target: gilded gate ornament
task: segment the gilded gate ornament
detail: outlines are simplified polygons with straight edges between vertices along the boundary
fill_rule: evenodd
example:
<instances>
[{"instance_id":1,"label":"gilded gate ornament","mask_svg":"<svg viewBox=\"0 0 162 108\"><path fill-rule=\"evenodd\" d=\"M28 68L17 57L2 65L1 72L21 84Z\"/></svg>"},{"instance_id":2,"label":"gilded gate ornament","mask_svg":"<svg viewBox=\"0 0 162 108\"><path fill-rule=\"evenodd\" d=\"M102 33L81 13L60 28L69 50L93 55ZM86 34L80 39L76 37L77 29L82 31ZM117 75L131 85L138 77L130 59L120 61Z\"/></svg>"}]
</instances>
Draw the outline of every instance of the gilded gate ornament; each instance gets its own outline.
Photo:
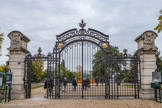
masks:
<instances>
[{"instance_id":1,"label":"gilded gate ornament","mask_svg":"<svg viewBox=\"0 0 162 108\"><path fill-rule=\"evenodd\" d=\"M58 46L58 48L62 48L63 47L63 43L59 43Z\"/></svg>"},{"instance_id":2,"label":"gilded gate ornament","mask_svg":"<svg viewBox=\"0 0 162 108\"><path fill-rule=\"evenodd\" d=\"M108 47L107 43L103 43L102 46L102 48L108 48Z\"/></svg>"}]
</instances>

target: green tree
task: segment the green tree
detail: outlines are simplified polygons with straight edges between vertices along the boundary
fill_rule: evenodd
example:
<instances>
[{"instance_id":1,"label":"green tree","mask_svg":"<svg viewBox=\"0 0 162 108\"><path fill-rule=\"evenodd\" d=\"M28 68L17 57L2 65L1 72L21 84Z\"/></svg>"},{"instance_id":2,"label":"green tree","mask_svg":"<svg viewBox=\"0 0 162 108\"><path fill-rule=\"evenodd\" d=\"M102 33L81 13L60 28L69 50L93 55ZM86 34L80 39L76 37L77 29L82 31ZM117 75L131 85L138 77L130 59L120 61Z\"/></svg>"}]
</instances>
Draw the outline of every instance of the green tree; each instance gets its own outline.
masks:
<instances>
[{"instance_id":1,"label":"green tree","mask_svg":"<svg viewBox=\"0 0 162 108\"><path fill-rule=\"evenodd\" d=\"M60 66L60 73L63 78L66 77L67 79L67 70L61 63Z\"/></svg>"},{"instance_id":2,"label":"green tree","mask_svg":"<svg viewBox=\"0 0 162 108\"><path fill-rule=\"evenodd\" d=\"M32 64L32 68L31 77L31 81L34 82L40 82L42 79L42 77L44 73L43 68L44 70L44 62L42 61L33 61Z\"/></svg>"},{"instance_id":3,"label":"green tree","mask_svg":"<svg viewBox=\"0 0 162 108\"><path fill-rule=\"evenodd\" d=\"M61 65L62 64L63 67L65 67L65 62L63 58Z\"/></svg>"},{"instance_id":4,"label":"green tree","mask_svg":"<svg viewBox=\"0 0 162 108\"><path fill-rule=\"evenodd\" d=\"M72 72L65 67L65 61L63 59L60 65L60 75L62 78L66 77L68 81L72 81L72 80L75 76L77 79L77 73L73 72ZM57 69L59 69L58 67Z\"/></svg>"},{"instance_id":5,"label":"green tree","mask_svg":"<svg viewBox=\"0 0 162 108\"><path fill-rule=\"evenodd\" d=\"M134 82L134 77L135 73L133 72L135 72L134 68L135 70L134 66L135 67L134 63L129 63L131 64L126 64L125 67L122 65L124 68L120 69L122 68L118 69L121 71L118 71L122 73L118 74L118 81L126 83L129 83ZM136 64L136 66L137 66L137 65Z\"/></svg>"},{"instance_id":6,"label":"green tree","mask_svg":"<svg viewBox=\"0 0 162 108\"><path fill-rule=\"evenodd\" d=\"M162 56L160 56L160 51L157 51L156 54L157 66L157 68L161 70L162 72Z\"/></svg>"},{"instance_id":7,"label":"green tree","mask_svg":"<svg viewBox=\"0 0 162 108\"><path fill-rule=\"evenodd\" d=\"M67 79L67 69L65 67L65 61L63 59L62 62L60 65L61 76L64 78L65 76Z\"/></svg>"},{"instance_id":8,"label":"green tree","mask_svg":"<svg viewBox=\"0 0 162 108\"><path fill-rule=\"evenodd\" d=\"M99 50L94 56L94 58L92 62L93 64L93 77L95 78L97 76L101 77L103 75L104 77L105 73L105 68L108 68L106 67L105 66L105 57L106 57L103 51L101 50ZM112 46L111 45L112 54L122 55L121 54L119 50L118 47Z\"/></svg>"},{"instance_id":9,"label":"green tree","mask_svg":"<svg viewBox=\"0 0 162 108\"><path fill-rule=\"evenodd\" d=\"M41 77L42 80L45 80L47 77L47 71L46 69L43 73L43 75ZM51 76L53 76L53 71L52 74Z\"/></svg>"},{"instance_id":10,"label":"green tree","mask_svg":"<svg viewBox=\"0 0 162 108\"><path fill-rule=\"evenodd\" d=\"M72 72L68 70L67 73L67 79L68 81L72 81L73 77L74 77L73 72Z\"/></svg>"},{"instance_id":11,"label":"green tree","mask_svg":"<svg viewBox=\"0 0 162 108\"><path fill-rule=\"evenodd\" d=\"M65 66L65 61L63 59L60 65L60 75L62 78L66 77L67 79L68 73L68 72ZM59 69L58 67L57 69Z\"/></svg>"},{"instance_id":12,"label":"green tree","mask_svg":"<svg viewBox=\"0 0 162 108\"><path fill-rule=\"evenodd\" d=\"M0 53L2 48L2 43L4 39L3 36L5 35L2 33L0 33ZM1 57L1 53L0 55Z\"/></svg>"},{"instance_id":13,"label":"green tree","mask_svg":"<svg viewBox=\"0 0 162 108\"><path fill-rule=\"evenodd\" d=\"M5 69L8 69L8 65L1 65L0 67L0 71L3 71L4 73Z\"/></svg>"},{"instance_id":14,"label":"green tree","mask_svg":"<svg viewBox=\"0 0 162 108\"><path fill-rule=\"evenodd\" d=\"M160 14L161 14L158 19L159 20L159 24L154 28L155 31L156 29L158 33L160 33L162 29L162 10L160 10Z\"/></svg>"}]
</instances>

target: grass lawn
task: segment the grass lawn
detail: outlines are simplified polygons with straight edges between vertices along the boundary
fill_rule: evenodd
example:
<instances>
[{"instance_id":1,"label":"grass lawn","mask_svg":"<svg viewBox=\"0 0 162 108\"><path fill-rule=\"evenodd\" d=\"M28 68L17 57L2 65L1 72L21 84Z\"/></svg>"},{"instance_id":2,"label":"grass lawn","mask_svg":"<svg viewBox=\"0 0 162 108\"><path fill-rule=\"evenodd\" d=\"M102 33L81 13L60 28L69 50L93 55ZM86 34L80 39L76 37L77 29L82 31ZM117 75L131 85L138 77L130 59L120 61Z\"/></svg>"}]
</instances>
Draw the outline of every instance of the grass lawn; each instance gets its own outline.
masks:
<instances>
[{"instance_id":1,"label":"grass lawn","mask_svg":"<svg viewBox=\"0 0 162 108\"><path fill-rule=\"evenodd\" d=\"M32 87L31 90L39 88L44 87L44 85L39 85L41 86Z\"/></svg>"},{"instance_id":2,"label":"grass lawn","mask_svg":"<svg viewBox=\"0 0 162 108\"><path fill-rule=\"evenodd\" d=\"M134 88L134 86L132 85L122 85L120 86L125 86L129 88Z\"/></svg>"}]
</instances>

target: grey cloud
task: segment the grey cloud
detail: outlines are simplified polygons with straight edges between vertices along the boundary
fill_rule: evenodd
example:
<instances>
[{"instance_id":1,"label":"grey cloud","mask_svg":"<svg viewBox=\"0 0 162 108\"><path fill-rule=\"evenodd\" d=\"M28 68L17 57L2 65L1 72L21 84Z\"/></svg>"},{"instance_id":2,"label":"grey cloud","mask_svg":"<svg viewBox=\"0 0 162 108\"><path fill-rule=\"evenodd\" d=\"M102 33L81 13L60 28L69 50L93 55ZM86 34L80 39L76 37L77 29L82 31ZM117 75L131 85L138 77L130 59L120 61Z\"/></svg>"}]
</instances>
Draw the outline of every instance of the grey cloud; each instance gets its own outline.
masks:
<instances>
[{"instance_id":1,"label":"grey cloud","mask_svg":"<svg viewBox=\"0 0 162 108\"><path fill-rule=\"evenodd\" d=\"M160 0L152 1L154 0L0 0L0 22L1 32L5 32L5 39L3 45L2 53L3 55L0 59L0 64L4 64L7 59L4 55L8 53L7 49L9 46L9 40L6 35L13 30L18 30L20 31L31 39L28 49L32 54L36 53L39 46L41 46L45 54L51 51L54 46L56 38L56 35L60 34L65 31L72 28L78 28L78 24L83 17L87 24L87 28L93 28L101 31L106 34L110 35L110 43L113 45L118 46L121 52L126 47L132 55L137 48L137 44L134 41L135 38L141 34L146 30L152 30L158 23L157 18L159 15L159 11L161 8L162 1ZM160 43L162 39L160 32L158 39L157 37L156 43L160 50L162 50L162 44Z\"/></svg>"}]
</instances>

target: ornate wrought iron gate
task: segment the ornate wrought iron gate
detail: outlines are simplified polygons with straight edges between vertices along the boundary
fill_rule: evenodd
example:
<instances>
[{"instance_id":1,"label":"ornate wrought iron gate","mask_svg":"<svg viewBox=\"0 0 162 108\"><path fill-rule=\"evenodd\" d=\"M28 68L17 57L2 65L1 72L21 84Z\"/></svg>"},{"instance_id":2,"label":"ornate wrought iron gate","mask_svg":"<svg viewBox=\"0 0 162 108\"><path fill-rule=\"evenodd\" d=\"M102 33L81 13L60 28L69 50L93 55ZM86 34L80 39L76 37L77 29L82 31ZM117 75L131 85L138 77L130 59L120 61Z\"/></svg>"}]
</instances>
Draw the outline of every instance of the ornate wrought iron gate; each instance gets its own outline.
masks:
<instances>
[{"instance_id":1,"label":"ornate wrought iron gate","mask_svg":"<svg viewBox=\"0 0 162 108\"><path fill-rule=\"evenodd\" d=\"M51 73L51 68L52 64L54 64L52 56L51 58L51 54L50 52L47 56L43 54L41 54L42 51L40 47L39 46L38 53L39 54L35 54L33 57L30 53L26 56L25 61L25 66L24 81L24 86L26 94L26 98L31 98L31 78L32 66L32 62L34 61L45 62L46 60L47 64L47 75L48 77L46 78L49 78L49 76Z\"/></svg>"},{"instance_id":2,"label":"ornate wrought iron gate","mask_svg":"<svg viewBox=\"0 0 162 108\"><path fill-rule=\"evenodd\" d=\"M92 97L99 98L105 98L105 83L106 65L105 67L106 60L104 56L106 56L101 49L101 48L94 44L88 41L77 41L75 42L70 44L64 49L60 52L59 63L58 75L60 79L59 85L60 87L59 94L59 98L67 98L71 97L76 98L94 98ZM77 85L73 84L76 83L77 83Z\"/></svg>"},{"instance_id":3,"label":"ornate wrought iron gate","mask_svg":"<svg viewBox=\"0 0 162 108\"><path fill-rule=\"evenodd\" d=\"M111 45L109 45L108 36L96 30L92 29L87 30L83 28L87 25L83 20L79 23L80 29L72 29L65 32L57 36L57 41L52 53L50 53L46 56L42 54L40 50L39 50L37 55L31 56L30 54L26 57L25 62L26 72L24 76L24 85L26 92L26 97L30 98L31 94L31 75L32 61L36 60L40 60L47 61L47 98L53 98L57 99L64 98L96 98L114 99L130 97L137 98L139 97L140 81L140 74L139 69L140 67L139 62L140 58L136 55L130 56L132 55L127 54L127 49L122 53L115 54L112 49Z\"/></svg>"}]
</instances>

